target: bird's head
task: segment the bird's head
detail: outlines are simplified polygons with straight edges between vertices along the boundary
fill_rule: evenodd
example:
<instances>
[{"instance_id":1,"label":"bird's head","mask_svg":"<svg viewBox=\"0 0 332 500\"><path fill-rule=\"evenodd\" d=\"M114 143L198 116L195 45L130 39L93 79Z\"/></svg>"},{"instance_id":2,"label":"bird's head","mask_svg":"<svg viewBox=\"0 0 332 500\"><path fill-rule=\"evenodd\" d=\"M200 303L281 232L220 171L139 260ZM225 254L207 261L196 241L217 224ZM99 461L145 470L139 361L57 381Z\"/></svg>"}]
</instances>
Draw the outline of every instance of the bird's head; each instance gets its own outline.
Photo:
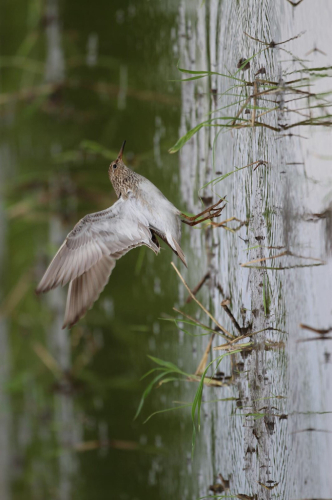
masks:
<instances>
[{"instance_id":1,"label":"bird's head","mask_svg":"<svg viewBox=\"0 0 332 500\"><path fill-rule=\"evenodd\" d=\"M110 164L108 172L109 174L109 178L112 184L118 198L122 195L122 196L126 197L128 190L128 186L130 185L130 181L134 173L133 171L126 167L122 160L122 158L126 141L124 141L121 148L119 153L117 159Z\"/></svg>"}]
</instances>

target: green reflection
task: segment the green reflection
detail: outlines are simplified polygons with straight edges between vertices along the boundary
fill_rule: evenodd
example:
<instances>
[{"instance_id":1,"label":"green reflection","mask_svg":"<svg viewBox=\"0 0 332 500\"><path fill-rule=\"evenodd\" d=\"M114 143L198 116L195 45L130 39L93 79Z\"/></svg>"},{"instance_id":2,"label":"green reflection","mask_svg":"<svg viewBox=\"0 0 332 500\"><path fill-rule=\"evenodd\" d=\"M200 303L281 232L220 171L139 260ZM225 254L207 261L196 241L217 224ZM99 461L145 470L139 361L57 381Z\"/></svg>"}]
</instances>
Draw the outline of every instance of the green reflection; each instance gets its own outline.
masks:
<instances>
[{"instance_id":1,"label":"green reflection","mask_svg":"<svg viewBox=\"0 0 332 500\"><path fill-rule=\"evenodd\" d=\"M60 325L64 310L64 293L56 291L40 299L34 295L35 285L64 236L84 214L108 207L116 200L107 173L109 161L126 137L128 165L146 176L180 207L177 178L178 160L166 152L178 136L180 86L168 81L175 78L176 66L169 42L177 11L162 2L101 1L94 3L17 0L14 10L10 1L0 3L0 63L1 163L6 224L2 247L2 312L1 335L9 335L11 371L1 382L10 397L3 411L11 413L10 436L7 463L13 469L7 480L7 497L15 499L45 499L163 498L168 492L162 490L160 478L167 463L165 444L174 442L179 431L178 416L172 416L161 424L156 420L145 427L133 420L144 385L138 380L150 367L147 353L170 357L176 353L171 332L166 345L158 330L170 331L158 319L165 312L170 314L177 297L178 283L170 271L171 251L166 248L156 260L152 252L135 249L119 262L107 287L94 307L71 332L61 332ZM152 398L146 404L147 415L160 407Z\"/></svg>"}]
</instances>

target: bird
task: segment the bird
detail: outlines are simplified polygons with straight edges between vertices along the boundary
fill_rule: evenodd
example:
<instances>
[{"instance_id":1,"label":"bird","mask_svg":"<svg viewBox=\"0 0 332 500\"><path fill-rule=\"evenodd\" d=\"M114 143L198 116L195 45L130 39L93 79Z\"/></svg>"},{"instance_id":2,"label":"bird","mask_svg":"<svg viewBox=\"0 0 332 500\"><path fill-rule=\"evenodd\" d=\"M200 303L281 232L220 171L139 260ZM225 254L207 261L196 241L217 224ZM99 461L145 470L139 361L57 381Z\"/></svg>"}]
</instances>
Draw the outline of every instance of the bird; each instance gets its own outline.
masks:
<instances>
[{"instance_id":1,"label":"bird","mask_svg":"<svg viewBox=\"0 0 332 500\"><path fill-rule=\"evenodd\" d=\"M122 160L126 141L124 141L116 160L111 163L108 170L109 179L116 193L117 201L110 207L105 210L84 216L69 233L48 267L36 289L37 294L45 293L59 286L69 284L64 318L63 329L73 327L85 314L99 297L108 282L117 260L134 248L144 245L151 249L156 255L160 252L159 238L167 244L187 267L186 259L181 246L181 222L192 226L218 216L224 207L220 207L222 199L195 216L189 217L174 206L152 182L127 167Z\"/></svg>"}]
</instances>

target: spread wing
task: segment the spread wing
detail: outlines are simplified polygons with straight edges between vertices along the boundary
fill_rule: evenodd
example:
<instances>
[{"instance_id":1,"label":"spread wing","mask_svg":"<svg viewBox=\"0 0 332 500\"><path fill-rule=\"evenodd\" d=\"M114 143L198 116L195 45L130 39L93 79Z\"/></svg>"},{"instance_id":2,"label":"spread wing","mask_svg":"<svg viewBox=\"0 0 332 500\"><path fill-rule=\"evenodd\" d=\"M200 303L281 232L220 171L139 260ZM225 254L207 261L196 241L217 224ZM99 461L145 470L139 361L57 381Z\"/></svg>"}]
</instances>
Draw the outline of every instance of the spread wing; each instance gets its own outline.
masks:
<instances>
[{"instance_id":1,"label":"spread wing","mask_svg":"<svg viewBox=\"0 0 332 500\"><path fill-rule=\"evenodd\" d=\"M66 308L63 328L69 327L70 328L82 317L98 298L108 281L111 273L116 263L115 259L109 256L104 256L93 266L87 271L70 282L68 290Z\"/></svg>"},{"instance_id":2,"label":"spread wing","mask_svg":"<svg viewBox=\"0 0 332 500\"><path fill-rule=\"evenodd\" d=\"M141 245L146 245L158 254L159 248L153 240L153 236L150 231L148 222L138 209L134 198L129 198L124 201L120 198L113 206L106 210L85 216L68 235L47 269L36 290L37 293L44 293L60 285L70 282L68 293L64 326L73 325L80 318L99 296L106 284L115 265L115 261L131 249Z\"/></svg>"}]
</instances>

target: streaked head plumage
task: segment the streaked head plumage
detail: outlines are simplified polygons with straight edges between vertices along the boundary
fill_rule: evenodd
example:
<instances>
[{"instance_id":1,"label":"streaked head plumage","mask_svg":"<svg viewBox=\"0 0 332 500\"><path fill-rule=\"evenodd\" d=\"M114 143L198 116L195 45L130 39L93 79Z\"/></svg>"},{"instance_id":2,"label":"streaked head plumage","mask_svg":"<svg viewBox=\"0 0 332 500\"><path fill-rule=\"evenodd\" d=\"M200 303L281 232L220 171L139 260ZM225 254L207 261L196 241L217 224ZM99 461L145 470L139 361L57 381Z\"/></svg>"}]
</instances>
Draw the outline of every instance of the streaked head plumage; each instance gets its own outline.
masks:
<instances>
[{"instance_id":1,"label":"streaked head plumage","mask_svg":"<svg viewBox=\"0 0 332 500\"><path fill-rule=\"evenodd\" d=\"M135 178L138 176L134 172L125 165L122 159L126 141L126 139L123 143L119 153L117 159L112 162L109 167L108 174L109 172L109 178L112 184L118 198L122 196L126 197L128 190L131 189L131 184L135 185Z\"/></svg>"}]
</instances>

